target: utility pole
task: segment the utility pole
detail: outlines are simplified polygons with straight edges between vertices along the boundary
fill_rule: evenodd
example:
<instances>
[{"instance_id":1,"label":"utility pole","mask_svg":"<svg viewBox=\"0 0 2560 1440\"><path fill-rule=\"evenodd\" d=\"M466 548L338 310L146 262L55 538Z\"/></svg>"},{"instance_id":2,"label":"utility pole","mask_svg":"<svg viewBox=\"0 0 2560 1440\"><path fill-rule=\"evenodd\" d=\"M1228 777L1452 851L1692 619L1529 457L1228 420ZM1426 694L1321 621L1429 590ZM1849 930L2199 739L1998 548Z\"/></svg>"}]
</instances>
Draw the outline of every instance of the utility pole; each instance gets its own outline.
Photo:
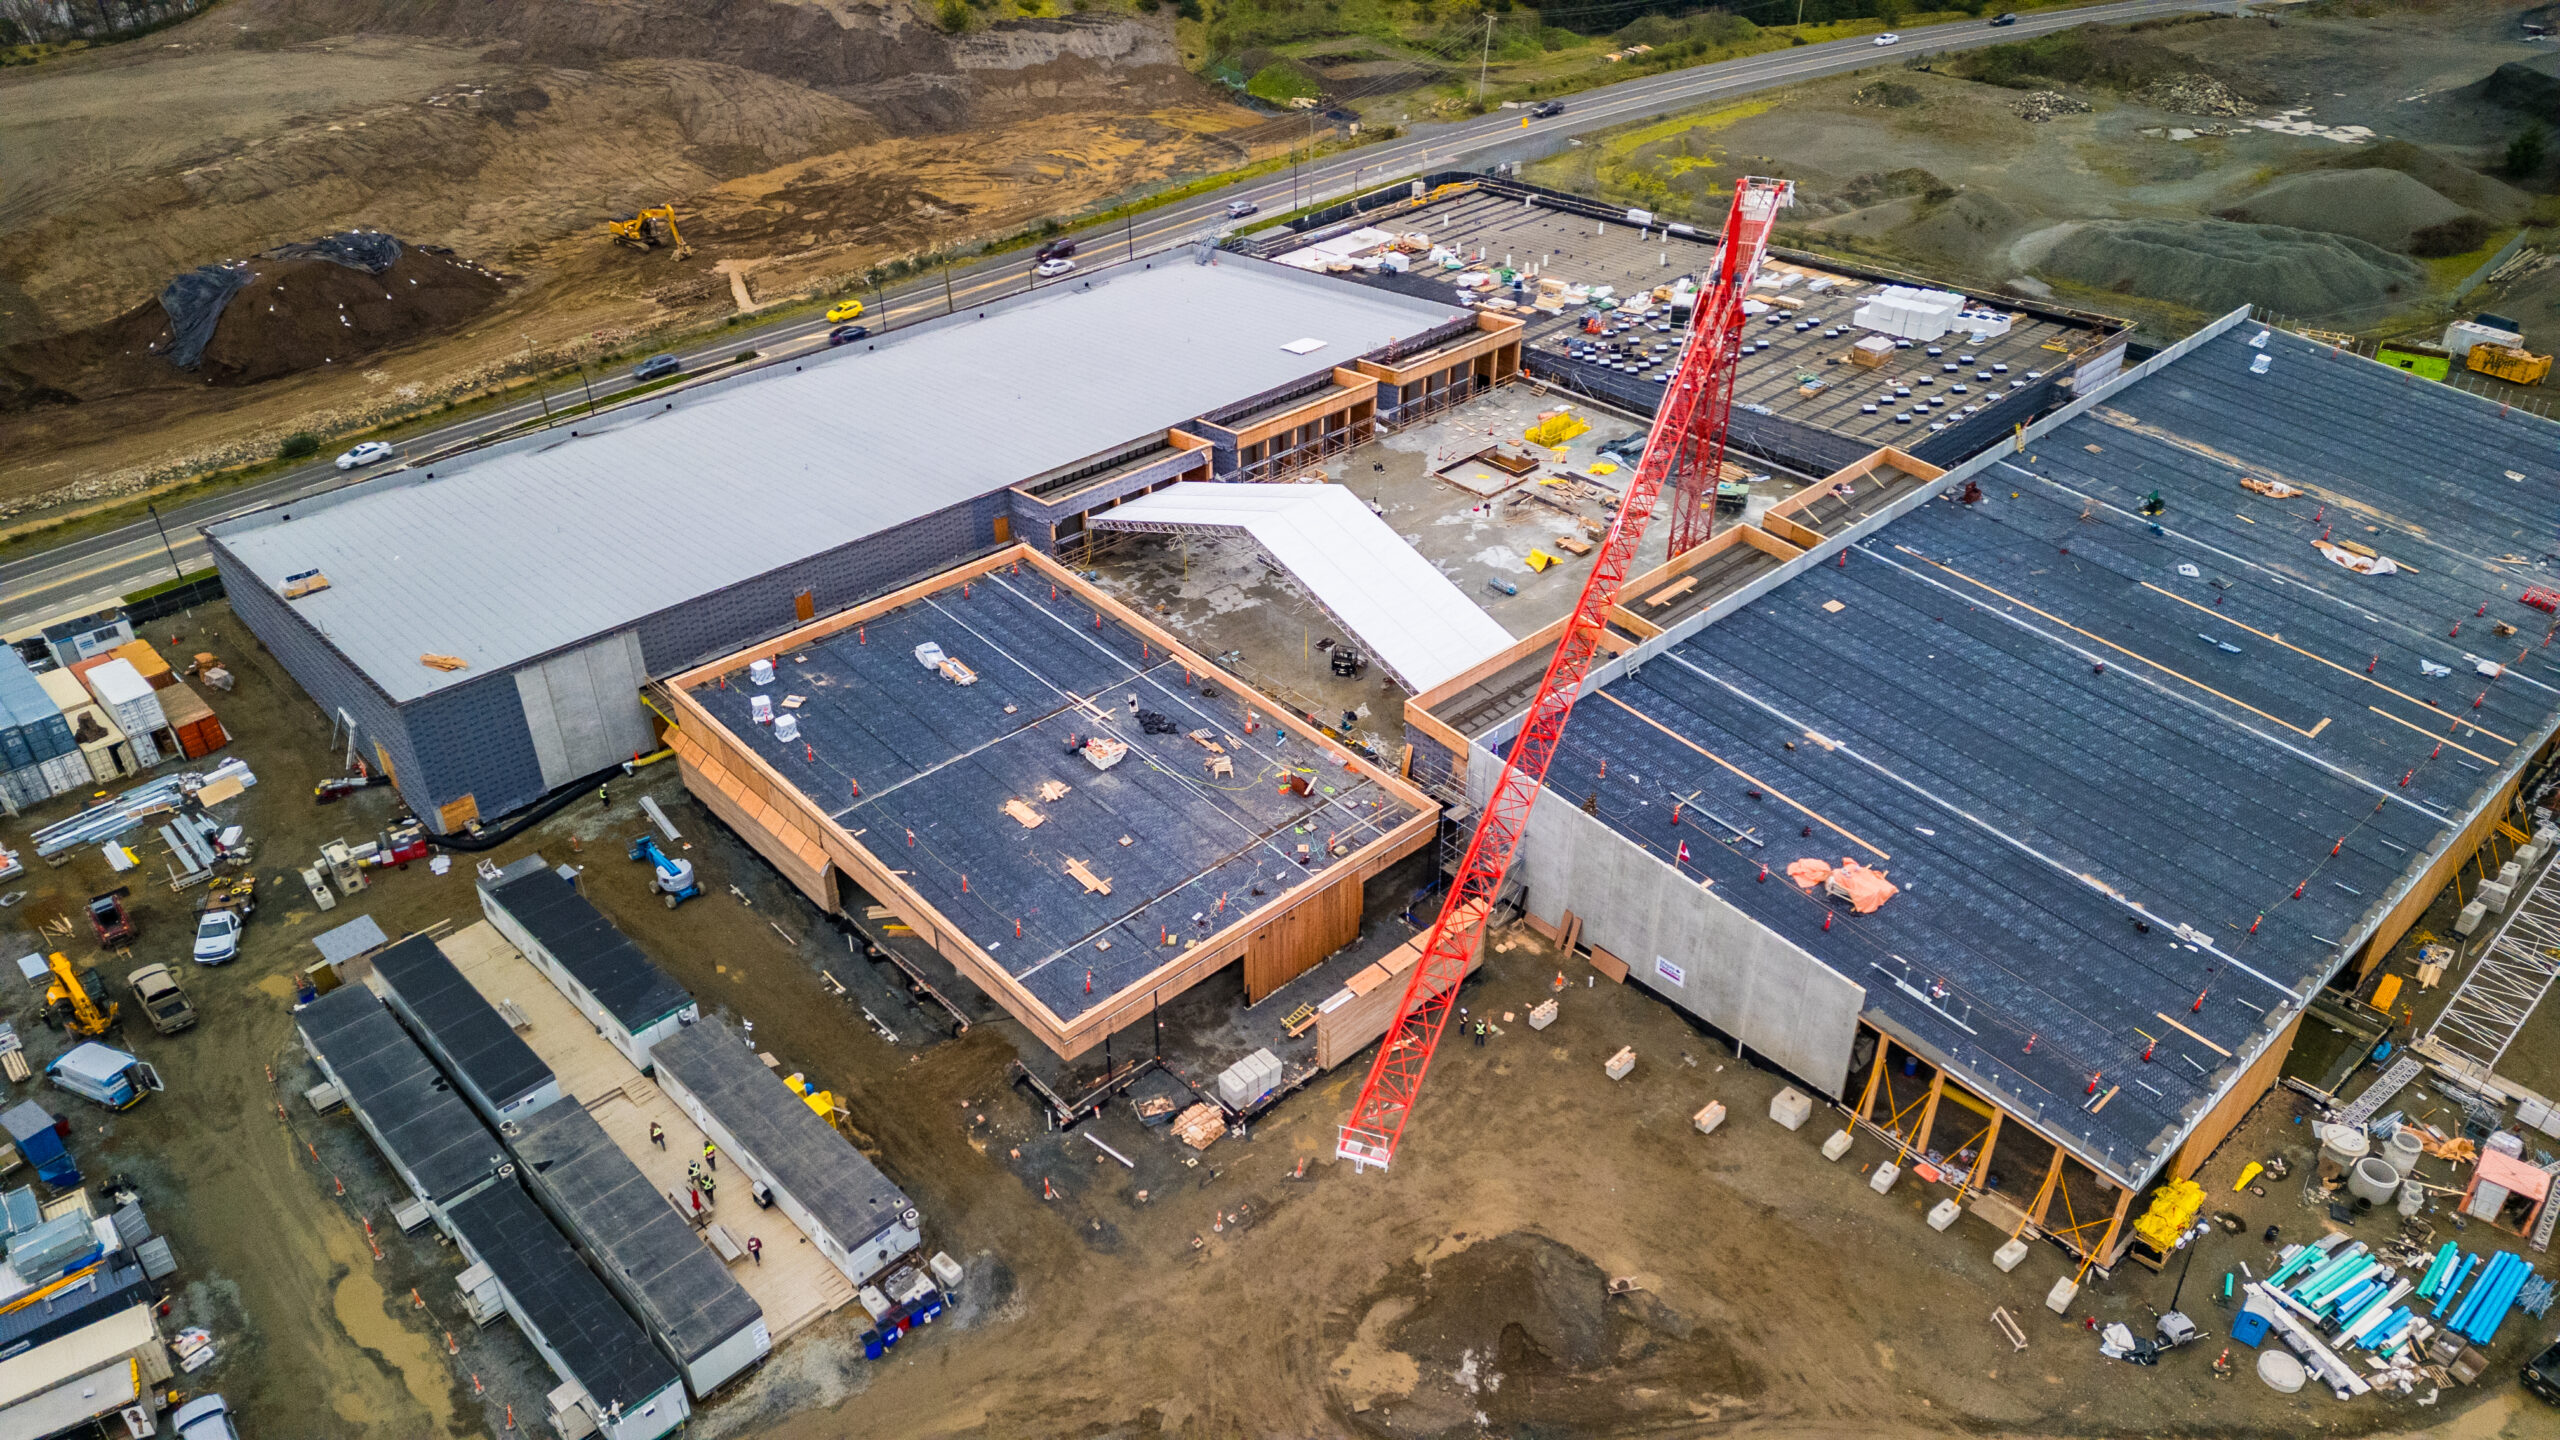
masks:
<instances>
[{"instance_id":1,"label":"utility pole","mask_svg":"<svg viewBox=\"0 0 2560 1440\"><path fill-rule=\"evenodd\" d=\"M585 346L580 346L577 353L582 385L585 391L590 419L597 411L585 355Z\"/></svg>"},{"instance_id":2,"label":"utility pole","mask_svg":"<svg viewBox=\"0 0 2560 1440\"><path fill-rule=\"evenodd\" d=\"M1800 28L1803 22L1804 0L1798 0L1798 5L1795 22L1795 25Z\"/></svg>"},{"instance_id":3,"label":"utility pole","mask_svg":"<svg viewBox=\"0 0 2560 1440\"><path fill-rule=\"evenodd\" d=\"M547 388L540 373L538 356L535 352L529 333L524 333L523 337L527 341L529 365L537 384L537 394L544 416L546 430L551 425L552 419L547 403Z\"/></svg>"},{"instance_id":4,"label":"utility pole","mask_svg":"<svg viewBox=\"0 0 2560 1440\"><path fill-rule=\"evenodd\" d=\"M1127 247L1127 258L1134 258L1134 209L1124 215L1124 236Z\"/></svg>"},{"instance_id":5,"label":"utility pole","mask_svg":"<svg viewBox=\"0 0 2560 1440\"><path fill-rule=\"evenodd\" d=\"M174 575L182 581L185 577L185 573L174 555L174 550L166 531L165 524L158 515L155 504L146 501L146 507L158 529L164 545L164 552L167 556L172 567Z\"/></svg>"},{"instance_id":6,"label":"utility pole","mask_svg":"<svg viewBox=\"0 0 2560 1440\"><path fill-rule=\"evenodd\" d=\"M1495 15L1489 14L1486 17L1486 31L1480 63L1479 88L1477 98L1480 106L1483 100L1486 86L1486 73L1489 66L1489 48L1496 21Z\"/></svg>"},{"instance_id":7,"label":"utility pole","mask_svg":"<svg viewBox=\"0 0 2560 1440\"><path fill-rule=\"evenodd\" d=\"M946 315L956 313L956 306L953 295L950 276L950 261L946 260L943 271L946 293Z\"/></svg>"}]
</instances>

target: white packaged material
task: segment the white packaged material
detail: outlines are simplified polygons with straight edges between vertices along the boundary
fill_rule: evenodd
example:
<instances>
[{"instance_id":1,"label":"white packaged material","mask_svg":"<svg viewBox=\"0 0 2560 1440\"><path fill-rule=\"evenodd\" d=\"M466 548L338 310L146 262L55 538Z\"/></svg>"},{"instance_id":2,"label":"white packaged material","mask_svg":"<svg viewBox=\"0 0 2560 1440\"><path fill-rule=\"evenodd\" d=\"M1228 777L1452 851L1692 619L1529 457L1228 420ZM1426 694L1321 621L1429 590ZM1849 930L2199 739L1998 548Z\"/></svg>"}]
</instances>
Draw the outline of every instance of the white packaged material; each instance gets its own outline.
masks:
<instances>
[{"instance_id":1,"label":"white packaged material","mask_svg":"<svg viewBox=\"0 0 2560 1440\"><path fill-rule=\"evenodd\" d=\"M756 659L749 664L749 676L752 683L761 686L771 684L775 677L775 668L771 659Z\"/></svg>"},{"instance_id":2,"label":"white packaged material","mask_svg":"<svg viewBox=\"0 0 2560 1440\"><path fill-rule=\"evenodd\" d=\"M796 714L785 712L775 717L773 724L773 731L777 741L788 742L799 739L799 728Z\"/></svg>"}]
</instances>

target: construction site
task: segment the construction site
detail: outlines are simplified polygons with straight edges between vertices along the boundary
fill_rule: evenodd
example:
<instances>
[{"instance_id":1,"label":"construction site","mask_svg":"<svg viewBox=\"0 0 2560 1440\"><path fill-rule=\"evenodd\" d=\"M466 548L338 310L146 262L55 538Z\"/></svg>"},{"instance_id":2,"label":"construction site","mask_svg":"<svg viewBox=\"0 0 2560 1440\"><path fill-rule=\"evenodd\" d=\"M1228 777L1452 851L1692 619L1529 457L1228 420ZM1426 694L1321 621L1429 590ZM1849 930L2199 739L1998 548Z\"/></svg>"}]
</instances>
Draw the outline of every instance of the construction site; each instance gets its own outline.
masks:
<instances>
[{"instance_id":1,"label":"construction site","mask_svg":"<svg viewBox=\"0 0 2560 1440\"><path fill-rule=\"evenodd\" d=\"M1039 292L717 377L206 526L217 575L178 599L39 625L0 655L0 909L30 981L0 1035L20 1124L0 1328L92 1262L117 1301L0 1365L0 1422L39 1440L219 1394L242 1436L585 1434L1591 1435L2236 1432L2537 1433L2560 1372L2548 1310L2560 1122L2549 867L2560 699L2552 422L2236 308L2166 345L2112 317L1775 246L1794 186L1741 180L1719 226L1683 225L1495 174L1407 177L1269 232L1096 263ZM16 1197L98 1214L100 1254L21 1251ZM186 1021L133 970L168 958Z\"/></svg>"}]
</instances>

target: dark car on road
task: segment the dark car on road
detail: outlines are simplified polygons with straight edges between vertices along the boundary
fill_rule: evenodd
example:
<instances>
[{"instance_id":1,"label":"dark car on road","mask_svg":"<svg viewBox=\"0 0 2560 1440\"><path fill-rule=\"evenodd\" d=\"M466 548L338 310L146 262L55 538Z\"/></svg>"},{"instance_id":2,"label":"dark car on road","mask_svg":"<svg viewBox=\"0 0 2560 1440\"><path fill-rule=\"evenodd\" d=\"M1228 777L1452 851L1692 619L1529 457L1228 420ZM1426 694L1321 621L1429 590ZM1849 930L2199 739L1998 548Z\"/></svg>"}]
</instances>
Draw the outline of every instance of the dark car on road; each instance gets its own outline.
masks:
<instances>
[{"instance_id":1,"label":"dark car on road","mask_svg":"<svg viewBox=\"0 0 2560 1440\"><path fill-rule=\"evenodd\" d=\"M1532 118L1549 118L1564 113L1566 108L1562 101L1549 101L1531 107L1529 113Z\"/></svg>"},{"instance_id":2,"label":"dark car on road","mask_svg":"<svg viewBox=\"0 0 2560 1440\"><path fill-rule=\"evenodd\" d=\"M2005 12L1990 20L1989 25L1996 27L2003 27L2017 24L2018 16L2013 12Z\"/></svg>"},{"instance_id":3,"label":"dark car on road","mask_svg":"<svg viewBox=\"0 0 2560 1440\"><path fill-rule=\"evenodd\" d=\"M632 373L634 380L643 382L655 380L680 373L683 367L680 358L670 354L661 354L649 358L638 365Z\"/></svg>"},{"instance_id":4,"label":"dark car on road","mask_svg":"<svg viewBox=\"0 0 2560 1440\"><path fill-rule=\"evenodd\" d=\"M851 324L836 327L829 332L827 339L830 346L836 346L867 338L870 334L868 327L860 324Z\"/></svg>"},{"instance_id":5,"label":"dark car on road","mask_svg":"<svg viewBox=\"0 0 2560 1440\"><path fill-rule=\"evenodd\" d=\"M1035 256L1035 260L1042 261L1072 257L1077 252L1078 246L1073 238L1060 238L1051 241L1040 247Z\"/></svg>"}]
</instances>

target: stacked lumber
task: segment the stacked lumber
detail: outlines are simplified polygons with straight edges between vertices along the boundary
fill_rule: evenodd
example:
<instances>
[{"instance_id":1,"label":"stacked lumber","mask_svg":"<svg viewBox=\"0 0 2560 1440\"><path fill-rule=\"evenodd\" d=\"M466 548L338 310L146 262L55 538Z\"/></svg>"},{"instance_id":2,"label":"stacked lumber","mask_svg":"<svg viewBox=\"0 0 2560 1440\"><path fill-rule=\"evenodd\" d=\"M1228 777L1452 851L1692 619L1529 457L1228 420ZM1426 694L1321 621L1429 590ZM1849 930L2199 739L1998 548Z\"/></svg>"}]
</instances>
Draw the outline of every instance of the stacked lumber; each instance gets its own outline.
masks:
<instances>
[{"instance_id":1,"label":"stacked lumber","mask_svg":"<svg viewBox=\"0 0 2560 1440\"><path fill-rule=\"evenodd\" d=\"M1178 1138L1196 1150L1204 1150L1226 1132L1226 1124L1221 1111L1215 1106L1204 1102L1195 1104L1182 1112L1171 1123L1171 1129Z\"/></svg>"}]
</instances>

